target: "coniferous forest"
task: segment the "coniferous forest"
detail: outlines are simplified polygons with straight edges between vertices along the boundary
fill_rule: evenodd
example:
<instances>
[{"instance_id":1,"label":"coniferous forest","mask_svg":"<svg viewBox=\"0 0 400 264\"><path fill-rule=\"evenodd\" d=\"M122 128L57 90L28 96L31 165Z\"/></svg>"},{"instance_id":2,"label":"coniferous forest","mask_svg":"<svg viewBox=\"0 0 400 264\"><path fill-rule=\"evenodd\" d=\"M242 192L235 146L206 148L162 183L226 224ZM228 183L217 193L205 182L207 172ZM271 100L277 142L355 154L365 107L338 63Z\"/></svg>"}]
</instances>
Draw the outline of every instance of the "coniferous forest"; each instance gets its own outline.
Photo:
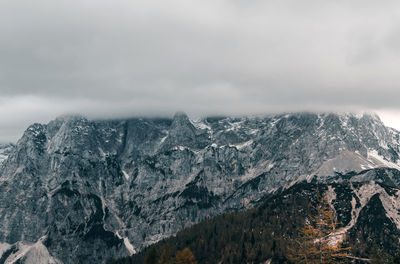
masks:
<instances>
[{"instance_id":1,"label":"coniferous forest","mask_svg":"<svg viewBox=\"0 0 400 264\"><path fill-rule=\"evenodd\" d=\"M294 186L276 195L272 195L265 199L258 207L241 212L226 213L204 221L180 232L175 236L162 241L130 257L108 262L112 264L137 263L196 263L196 262L179 262L178 258L182 251L189 251L193 253L195 260L200 264L225 263L264 263L269 260L273 263L393 263L400 263L396 256L399 249L398 243L387 244L388 236L382 237L382 225L371 222L367 223L363 226L354 226L350 233L355 234L351 239L347 238L339 245L340 249L334 250L325 248L324 250L331 250L330 256L324 255L324 260L320 262L319 255L312 257L312 248L301 248L298 244L304 240L304 229L310 229L310 220L323 213L332 219L331 213L322 208L326 205L320 202L325 200L324 195L327 190L327 186L322 184L312 184L302 183ZM326 228L342 228L348 220L347 212L338 210L334 225L331 220L326 220ZM307 261L302 257L292 255L296 251L311 256ZM368 232L366 240L356 234L359 229ZM343 189L343 196L346 192L346 186L336 184L336 190ZM338 204L344 201L337 199Z\"/></svg>"}]
</instances>

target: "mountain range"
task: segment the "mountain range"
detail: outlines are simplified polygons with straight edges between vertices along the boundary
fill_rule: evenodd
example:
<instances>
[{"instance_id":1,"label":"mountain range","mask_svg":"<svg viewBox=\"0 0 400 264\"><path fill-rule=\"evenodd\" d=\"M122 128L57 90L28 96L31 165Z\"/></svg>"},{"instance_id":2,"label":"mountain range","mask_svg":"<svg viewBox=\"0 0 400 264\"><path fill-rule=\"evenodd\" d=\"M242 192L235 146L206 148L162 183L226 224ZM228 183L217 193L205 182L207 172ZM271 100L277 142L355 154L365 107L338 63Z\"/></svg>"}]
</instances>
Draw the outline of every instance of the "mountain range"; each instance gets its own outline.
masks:
<instances>
[{"instance_id":1,"label":"mountain range","mask_svg":"<svg viewBox=\"0 0 400 264\"><path fill-rule=\"evenodd\" d=\"M25 132L16 145L0 146L1 163L0 168L0 263L104 263L109 260L132 255L205 219L225 213L257 209L273 195L283 200L285 191L297 189L305 184L323 184L331 193L331 201L339 213L342 209L343 234L336 234L344 239L346 234L352 234L351 239L360 239L373 214L381 215L388 224L388 229L396 238L400 228L400 201L398 189L400 182L400 157L399 132L384 125L375 114L297 113L270 115L262 117L215 117L193 120L183 113L178 113L172 118L136 118L121 120L91 120L78 116L61 117L46 124L32 124ZM367 256L369 252L360 250L360 254Z\"/></svg>"}]
</instances>

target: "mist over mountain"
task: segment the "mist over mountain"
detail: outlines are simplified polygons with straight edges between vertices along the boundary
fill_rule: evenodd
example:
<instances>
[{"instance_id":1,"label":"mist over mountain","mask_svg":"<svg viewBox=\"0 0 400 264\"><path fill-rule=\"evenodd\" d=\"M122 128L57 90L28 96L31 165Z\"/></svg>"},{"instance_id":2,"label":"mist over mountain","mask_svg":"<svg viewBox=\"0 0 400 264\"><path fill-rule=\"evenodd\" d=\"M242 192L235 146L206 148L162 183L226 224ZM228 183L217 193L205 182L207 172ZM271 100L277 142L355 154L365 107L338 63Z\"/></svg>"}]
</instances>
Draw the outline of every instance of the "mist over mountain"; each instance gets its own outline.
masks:
<instances>
[{"instance_id":1,"label":"mist over mountain","mask_svg":"<svg viewBox=\"0 0 400 264\"><path fill-rule=\"evenodd\" d=\"M108 260L132 255L151 245L207 218L227 212L246 210L258 205L273 193L277 195L283 190L301 182L328 184L368 183L365 188L357 188L344 198L346 202L342 209L359 213L378 191L386 215L392 225L393 232L398 232L400 220L398 198L379 184L395 189L399 187L400 153L399 132L384 125L375 114L298 113L271 115L263 117L215 117L193 120L183 113L178 113L172 118L135 118L119 120L91 120L78 116L60 117L46 124L30 125L15 146L1 147L3 160L0 167L0 261L10 263L104 263ZM351 207L352 196L362 205L356 208ZM348 218L353 220L353 228L363 217Z\"/></svg>"}]
</instances>

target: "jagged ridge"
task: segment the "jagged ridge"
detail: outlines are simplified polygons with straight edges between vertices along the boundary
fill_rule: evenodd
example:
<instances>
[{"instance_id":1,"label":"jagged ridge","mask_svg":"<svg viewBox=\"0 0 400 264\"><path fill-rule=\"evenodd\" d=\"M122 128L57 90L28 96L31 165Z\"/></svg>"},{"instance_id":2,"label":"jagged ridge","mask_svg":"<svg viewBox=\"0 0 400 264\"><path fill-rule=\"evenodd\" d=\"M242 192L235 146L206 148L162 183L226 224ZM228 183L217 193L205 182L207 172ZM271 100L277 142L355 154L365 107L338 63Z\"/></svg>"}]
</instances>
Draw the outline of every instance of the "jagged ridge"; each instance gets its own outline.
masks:
<instances>
[{"instance_id":1,"label":"jagged ridge","mask_svg":"<svg viewBox=\"0 0 400 264\"><path fill-rule=\"evenodd\" d=\"M194 121L181 113L170 119L137 119L106 121L91 121L81 117L62 117L46 125L34 124L28 128L0 169L0 241L9 245L17 243L34 244L44 237L43 244L54 259L64 263L98 263L117 256L124 256L171 235L208 217L232 210L240 210L252 207L272 191L303 179L325 179L326 175L316 173L325 164L339 155L345 150L370 162L365 169L375 167L396 167L399 160L399 133L384 126L377 116L371 115L312 114L308 113L279 115L260 118L210 118ZM339 170L331 173L336 177Z\"/></svg>"}]
</instances>

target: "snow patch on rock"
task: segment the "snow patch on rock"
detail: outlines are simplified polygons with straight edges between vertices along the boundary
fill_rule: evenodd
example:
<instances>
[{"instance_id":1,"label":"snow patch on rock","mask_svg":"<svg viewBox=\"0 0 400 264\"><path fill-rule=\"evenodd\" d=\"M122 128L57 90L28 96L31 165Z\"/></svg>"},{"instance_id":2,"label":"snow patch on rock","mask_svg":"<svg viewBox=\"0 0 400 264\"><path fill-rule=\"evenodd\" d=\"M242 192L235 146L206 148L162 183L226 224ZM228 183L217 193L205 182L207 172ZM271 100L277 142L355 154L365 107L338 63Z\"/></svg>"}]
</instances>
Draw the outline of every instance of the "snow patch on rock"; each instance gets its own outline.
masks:
<instances>
[{"instance_id":1,"label":"snow patch on rock","mask_svg":"<svg viewBox=\"0 0 400 264\"><path fill-rule=\"evenodd\" d=\"M204 120L200 119L189 119L189 120L194 127L201 130L211 130L211 127L207 124L206 123Z\"/></svg>"},{"instance_id":2,"label":"snow patch on rock","mask_svg":"<svg viewBox=\"0 0 400 264\"><path fill-rule=\"evenodd\" d=\"M122 172L126 180L129 180L130 176L126 171L122 170Z\"/></svg>"},{"instance_id":3,"label":"snow patch on rock","mask_svg":"<svg viewBox=\"0 0 400 264\"><path fill-rule=\"evenodd\" d=\"M379 153L375 150L369 150L368 153L368 160L377 167L385 167L394 168L398 170L400 170L400 166L399 165L392 162L386 160L385 158L378 154Z\"/></svg>"},{"instance_id":4,"label":"snow patch on rock","mask_svg":"<svg viewBox=\"0 0 400 264\"><path fill-rule=\"evenodd\" d=\"M124 244L127 249L130 253L130 254L134 255L132 254L136 254L136 252L133 246L130 242L128 238L126 237L123 239L124 243Z\"/></svg>"},{"instance_id":5,"label":"snow patch on rock","mask_svg":"<svg viewBox=\"0 0 400 264\"><path fill-rule=\"evenodd\" d=\"M361 211L375 194L379 194L379 197L386 212L386 216L394 223L400 231L400 190L397 190L396 195L389 195L384 188L380 185L373 181L371 181L362 185L359 189L355 189L353 185L351 185L353 192L358 199L361 205L359 207L355 207L357 203L355 197L352 197L351 206L352 206L351 215L351 219L347 225L347 226L338 229L330 234L329 239L332 245L343 241L348 230L353 227L356 223L358 218ZM328 189L328 196L331 195L332 197L332 190Z\"/></svg>"}]
</instances>

